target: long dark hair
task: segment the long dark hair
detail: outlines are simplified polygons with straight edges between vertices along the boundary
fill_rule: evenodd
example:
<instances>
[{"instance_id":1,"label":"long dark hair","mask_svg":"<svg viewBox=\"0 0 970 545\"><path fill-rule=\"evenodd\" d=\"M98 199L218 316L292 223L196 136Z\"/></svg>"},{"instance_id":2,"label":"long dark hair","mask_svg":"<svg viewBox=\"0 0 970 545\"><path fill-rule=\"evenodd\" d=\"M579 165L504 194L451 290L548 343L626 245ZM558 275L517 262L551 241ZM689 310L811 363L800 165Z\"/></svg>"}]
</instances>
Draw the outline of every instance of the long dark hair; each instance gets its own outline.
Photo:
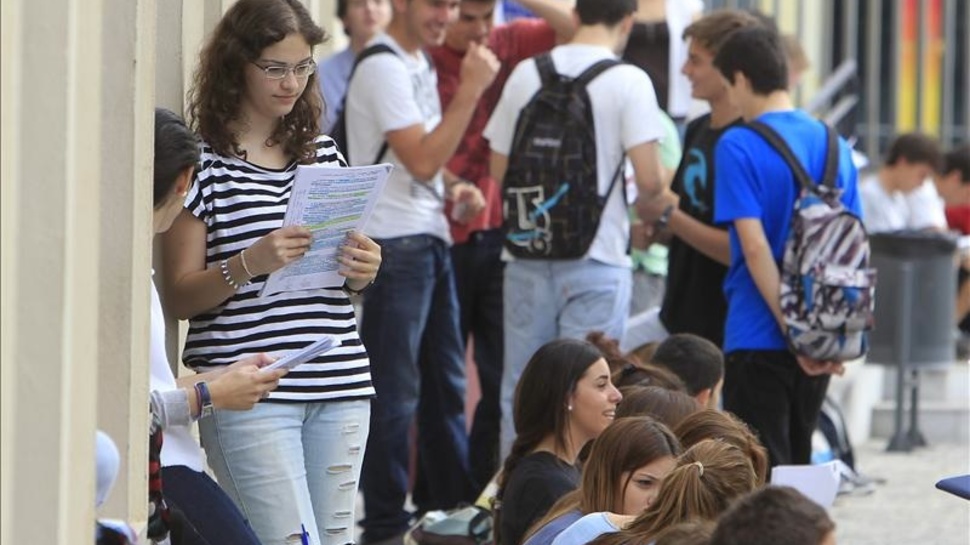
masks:
<instances>
[{"instance_id":1,"label":"long dark hair","mask_svg":"<svg viewBox=\"0 0 970 545\"><path fill-rule=\"evenodd\" d=\"M237 136L231 129L231 123L240 120L241 99L245 91L245 67L247 63L257 60L265 48L283 40L288 34L299 33L311 48L322 43L328 38L324 30L315 23L300 0L238 0L222 18L202 51L199 63L189 95L189 115L192 126L215 151L223 155L242 155ZM315 140L319 133L319 120L324 109L315 73L308 77L306 88L294 105L292 111L281 119L269 140L282 146L287 155L301 162L311 162L315 156Z\"/></svg>"},{"instance_id":2,"label":"long dark hair","mask_svg":"<svg viewBox=\"0 0 970 545\"><path fill-rule=\"evenodd\" d=\"M513 417L516 434L510 453L504 462L496 496L496 521L494 525L496 543L501 544L499 532L501 505L506 485L522 458L531 453L545 439L550 436L554 437L557 449L567 451L568 415L568 397L574 392L577 383L589 367L602 358L601 352L589 342L572 339L558 339L545 344L535 353L527 364L517 384L514 399Z\"/></svg>"},{"instance_id":3,"label":"long dark hair","mask_svg":"<svg viewBox=\"0 0 970 545\"><path fill-rule=\"evenodd\" d=\"M166 197L170 194L179 174L187 168L198 164L200 155L197 139L178 115L164 108L155 108L154 170L153 207L157 209L164 204Z\"/></svg>"}]
</instances>

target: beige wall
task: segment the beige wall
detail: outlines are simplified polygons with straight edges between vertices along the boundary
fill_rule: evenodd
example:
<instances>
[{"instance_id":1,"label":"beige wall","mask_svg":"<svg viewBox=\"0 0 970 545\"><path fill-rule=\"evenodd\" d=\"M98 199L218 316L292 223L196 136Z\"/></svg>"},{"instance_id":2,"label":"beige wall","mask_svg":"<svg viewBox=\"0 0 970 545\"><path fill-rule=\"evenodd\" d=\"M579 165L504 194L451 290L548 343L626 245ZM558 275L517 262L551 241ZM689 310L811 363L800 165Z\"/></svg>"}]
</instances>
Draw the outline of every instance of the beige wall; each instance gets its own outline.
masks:
<instances>
[{"instance_id":1,"label":"beige wall","mask_svg":"<svg viewBox=\"0 0 970 545\"><path fill-rule=\"evenodd\" d=\"M89 541L94 521L94 430L102 428L114 438L122 457L119 479L110 499L97 515L126 519L140 529L146 517L149 272L151 264L151 170L153 107L157 104L180 112L200 45L232 0L4 0L0 5L0 88L2 92L0 174L0 390L0 543L69 545ZM321 48L321 55L342 44L332 0L305 0L317 19L338 39Z\"/></svg>"},{"instance_id":2,"label":"beige wall","mask_svg":"<svg viewBox=\"0 0 970 545\"><path fill-rule=\"evenodd\" d=\"M3 2L2 99L3 246L2 337L3 397L2 530L4 543L68 544L91 532L94 486L93 464L96 411L99 318L99 212L101 205L101 30L102 2L98 0L9 0ZM15 392L16 405L6 398Z\"/></svg>"}]
</instances>

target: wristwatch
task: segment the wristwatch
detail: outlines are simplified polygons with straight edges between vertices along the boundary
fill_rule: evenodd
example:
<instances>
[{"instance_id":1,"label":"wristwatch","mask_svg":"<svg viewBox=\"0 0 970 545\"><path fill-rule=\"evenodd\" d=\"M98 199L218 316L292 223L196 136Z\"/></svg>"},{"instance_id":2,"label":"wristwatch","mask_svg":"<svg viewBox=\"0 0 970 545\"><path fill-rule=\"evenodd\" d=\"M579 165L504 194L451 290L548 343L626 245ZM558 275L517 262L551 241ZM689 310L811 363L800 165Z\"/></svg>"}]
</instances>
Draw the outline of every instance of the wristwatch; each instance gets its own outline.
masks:
<instances>
[{"instance_id":1,"label":"wristwatch","mask_svg":"<svg viewBox=\"0 0 970 545\"><path fill-rule=\"evenodd\" d=\"M349 295L359 295L365 292L369 288L373 285L374 281L372 279L368 284L363 287L359 289L354 289L350 287L346 283L342 286L342 290Z\"/></svg>"},{"instance_id":2,"label":"wristwatch","mask_svg":"<svg viewBox=\"0 0 970 545\"><path fill-rule=\"evenodd\" d=\"M660 231L665 230L668 226L671 216L675 208L675 204L670 204L665 207L660 216L656 221L654 225L656 231Z\"/></svg>"},{"instance_id":3,"label":"wristwatch","mask_svg":"<svg viewBox=\"0 0 970 545\"><path fill-rule=\"evenodd\" d=\"M213 406L210 392L205 381L200 381L194 384L198 402L200 409L199 419L209 416L213 413Z\"/></svg>"}]
</instances>

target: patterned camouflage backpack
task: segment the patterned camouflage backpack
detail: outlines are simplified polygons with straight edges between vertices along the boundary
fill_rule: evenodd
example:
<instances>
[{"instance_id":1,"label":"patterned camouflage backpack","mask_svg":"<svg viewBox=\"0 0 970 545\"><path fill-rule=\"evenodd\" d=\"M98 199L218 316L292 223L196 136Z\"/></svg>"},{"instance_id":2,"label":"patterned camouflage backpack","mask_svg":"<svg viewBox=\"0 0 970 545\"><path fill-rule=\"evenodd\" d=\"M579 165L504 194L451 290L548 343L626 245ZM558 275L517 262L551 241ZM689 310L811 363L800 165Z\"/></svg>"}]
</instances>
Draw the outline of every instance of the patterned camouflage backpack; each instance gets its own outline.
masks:
<instances>
[{"instance_id":1,"label":"patterned camouflage backpack","mask_svg":"<svg viewBox=\"0 0 970 545\"><path fill-rule=\"evenodd\" d=\"M822 184L815 183L781 137L767 125L753 121L747 126L766 140L786 161L801 189L795 203L780 273L780 304L783 317L788 327L787 340L792 350L797 354L824 361L844 361L864 356L868 350L867 333L873 322L875 271L869 267L870 248L867 234L860 219L845 208L840 199L842 192L835 184L838 172L839 148L837 133L827 125L827 157Z\"/></svg>"}]
</instances>

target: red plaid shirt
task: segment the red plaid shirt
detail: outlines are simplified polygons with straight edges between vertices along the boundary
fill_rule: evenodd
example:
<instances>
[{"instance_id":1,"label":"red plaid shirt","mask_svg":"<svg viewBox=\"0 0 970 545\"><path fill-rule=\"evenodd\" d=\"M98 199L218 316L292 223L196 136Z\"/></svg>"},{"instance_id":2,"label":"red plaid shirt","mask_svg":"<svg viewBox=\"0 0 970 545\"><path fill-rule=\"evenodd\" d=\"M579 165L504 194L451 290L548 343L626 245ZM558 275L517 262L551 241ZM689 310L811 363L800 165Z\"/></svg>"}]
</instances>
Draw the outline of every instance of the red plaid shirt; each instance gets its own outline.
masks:
<instances>
[{"instance_id":1,"label":"red plaid shirt","mask_svg":"<svg viewBox=\"0 0 970 545\"><path fill-rule=\"evenodd\" d=\"M495 27L489 37L488 47L492 50L502 65L494 82L484 94L478 104L460 144L455 154L446 166L449 171L463 179L476 183L485 197L486 209L468 224L460 224L450 220L450 204L446 210L454 243L465 243L472 232L500 228L502 224L502 201L499 187L489 175L490 146L482 133L501 95L502 90L511 72L519 62L554 48L556 40L555 31L544 21L536 19L520 19L508 24ZM443 45L429 50L437 71L438 87L442 109L446 109L458 88L461 63L464 54Z\"/></svg>"}]
</instances>

